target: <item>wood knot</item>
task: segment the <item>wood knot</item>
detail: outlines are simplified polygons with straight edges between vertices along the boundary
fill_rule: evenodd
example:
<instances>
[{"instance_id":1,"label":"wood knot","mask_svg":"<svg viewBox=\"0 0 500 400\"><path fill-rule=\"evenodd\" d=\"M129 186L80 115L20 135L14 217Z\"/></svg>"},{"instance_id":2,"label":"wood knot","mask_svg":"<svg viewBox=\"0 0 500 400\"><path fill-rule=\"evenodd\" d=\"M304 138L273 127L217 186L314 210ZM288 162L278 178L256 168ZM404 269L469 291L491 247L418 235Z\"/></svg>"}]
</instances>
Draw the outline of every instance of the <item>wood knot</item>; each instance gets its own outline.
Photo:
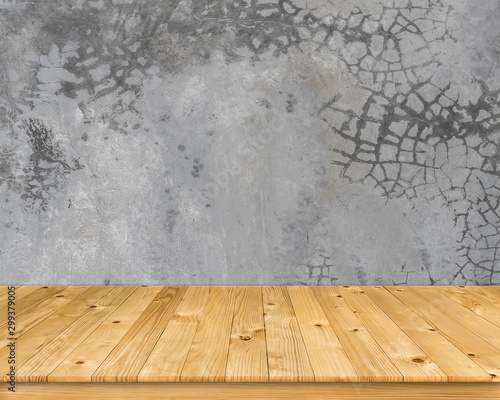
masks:
<instances>
[{"instance_id":1,"label":"wood knot","mask_svg":"<svg viewBox=\"0 0 500 400\"><path fill-rule=\"evenodd\" d=\"M410 360L414 363L424 363L425 361L424 359L420 358L414 358Z\"/></svg>"},{"instance_id":2,"label":"wood knot","mask_svg":"<svg viewBox=\"0 0 500 400\"><path fill-rule=\"evenodd\" d=\"M118 320L114 321L111 323L116 324L121 322Z\"/></svg>"},{"instance_id":3,"label":"wood knot","mask_svg":"<svg viewBox=\"0 0 500 400\"><path fill-rule=\"evenodd\" d=\"M86 362L82 361L76 361L75 364L83 364Z\"/></svg>"},{"instance_id":4,"label":"wood knot","mask_svg":"<svg viewBox=\"0 0 500 400\"><path fill-rule=\"evenodd\" d=\"M435 329L433 328L429 328L429 331L435 331Z\"/></svg>"},{"instance_id":5,"label":"wood knot","mask_svg":"<svg viewBox=\"0 0 500 400\"><path fill-rule=\"evenodd\" d=\"M350 288L350 286L349 285L345 285L345 286L342 287L344 288Z\"/></svg>"},{"instance_id":6,"label":"wood knot","mask_svg":"<svg viewBox=\"0 0 500 400\"><path fill-rule=\"evenodd\" d=\"M97 306L96 305L92 305L92 306L89 307L91 308L97 308Z\"/></svg>"},{"instance_id":7,"label":"wood knot","mask_svg":"<svg viewBox=\"0 0 500 400\"><path fill-rule=\"evenodd\" d=\"M461 288L465 288L465 286L463 285L461 285L457 287Z\"/></svg>"},{"instance_id":8,"label":"wood knot","mask_svg":"<svg viewBox=\"0 0 500 400\"><path fill-rule=\"evenodd\" d=\"M496 377L497 375L493 373L488 374L492 377Z\"/></svg>"},{"instance_id":9,"label":"wood knot","mask_svg":"<svg viewBox=\"0 0 500 400\"><path fill-rule=\"evenodd\" d=\"M44 286L41 288L46 289L48 288L48 286Z\"/></svg>"},{"instance_id":10,"label":"wood knot","mask_svg":"<svg viewBox=\"0 0 500 400\"><path fill-rule=\"evenodd\" d=\"M343 295L338 295L335 297L341 298L342 296Z\"/></svg>"},{"instance_id":11,"label":"wood knot","mask_svg":"<svg viewBox=\"0 0 500 400\"><path fill-rule=\"evenodd\" d=\"M396 289L396 291L401 292L403 290L400 289Z\"/></svg>"},{"instance_id":12,"label":"wood knot","mask_svg":"<svg viewBox=\"0 0 500 400\"><path fill-rule=\"evenodd\" d=\"M240 335L240 339L246 341L250 340L251 338L250 336L244 335Z\"/></svg>"},{"instance_id":13,"label":"wood knot","mask_svg":"<svg viewBox=\"0 0 500 400\"><path fill-rule=\"evenodd\" d=\"M270 303L266 303L271 306L275 305L275 303L272 303L268 302Z\"/></svg>"},{"instance_id":14,"label":"wood knot","mask_svg":"<svg viewBox=\"0 0 500 400\"><path fill-rule=\"evenodd\" d=\"M173 314L171 318L174 319L178 318L181 316L178 314Z\"/></svg>"},{"instance_id":15,"label":"wood knot","mask_svg":"<svg viewBox=\"0 0 500 400\"><path fill-rule=\"evenodd\" d=\"M318 323L317 323L313 325L317 327L322 327L322 324Z\"/></svg>"},{"instance_id":16,"label":"wood knot","mask_svg":"<svg viewBox=\"0 0 500 400\"><path fill-rule=\"evenodd\" d=\"M60 298L65 296L63 295L57 295L56 297Z\"/></svg>"},{"instance_id":17,"label":"wood knot","mask_svg":"<svg viewBox=\"0 0 500 400\"><path fill-rule=\"evenodd\" d=\"M473 353L468 353L467 355L471 357L475 357L477 355Z\"/></svg>"},{"instance_id":18,"label":"wood knot","mask_svg":"<svg viewBox=\"0 0 500 400\"><path fill-rule=\"evenodd\" d=\"M353 328L352 331L355 332L359 331L359 329L357 328Z\"/></svg>"}]
</instances>

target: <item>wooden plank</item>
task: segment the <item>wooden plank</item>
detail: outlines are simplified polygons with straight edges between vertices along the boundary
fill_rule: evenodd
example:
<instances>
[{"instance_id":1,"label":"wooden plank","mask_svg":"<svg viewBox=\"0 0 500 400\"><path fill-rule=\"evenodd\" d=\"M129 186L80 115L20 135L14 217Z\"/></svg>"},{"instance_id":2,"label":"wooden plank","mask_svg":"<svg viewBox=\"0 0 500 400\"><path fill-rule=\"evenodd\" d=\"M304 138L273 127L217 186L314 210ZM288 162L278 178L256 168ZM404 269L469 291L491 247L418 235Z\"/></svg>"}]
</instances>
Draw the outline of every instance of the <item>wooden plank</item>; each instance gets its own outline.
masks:
<instances>
[{"instance_id":1,"label":"wooden plank","mask_svg":"<svg viewBox=\"0 0 500 400\"><path fill-rule=\"evenodd\" d=\"M500 381L500 353L497 349L470 330L465 327L442 307L437 307L435 300L432 303L420 296L409 287L397 286L386 286L385 288L395 296L430 325L437 330L449 341L461 350L472 359L492 376L493 381Z\"/></svg>"},{"instance_id":2,"label":"wooden plank","mask_svg":"<svg viewBox=\"0 0 500 400\"><path fill-rule=\"evenodd\" d=\"M293 307L312 367L314 375L315 382L354 382L358 381L358 376L351 363L346 353L316 298L309 287L299 286L290 286L287 287Z\"/></svg>"},{"instance_id":3,"label":"wooden plank","mask_svg":"<svg viewBox=\"0 0 500 400\"><path fill-rule=\"evenodd\" d=\"M8 287L10 286L0 286L0 306L5 306L4 302L7 302L8 296ZM19 286L15 286L17 293Z\"/></svg>"},{"instance_id":4,"label":"wooden plank","mask_svg":"<svg viewBox=\"0 0 500 400\"><path fill-rule=\"evenodd\" d=\"M482 286L485 290L495 295L496 296L500 296L500 286L498 285L492 285L488 286ZM467 286L467 288L470 288L470 286Z\"/></svg>"},{"instance_id":5,"label":"wooden plank","mask_svg":"<svg viewBox=\"0 0 500 400\"><path fill-rule=\"evenodd\" d=\"M43 286L23 286L10 285L6 286L1 286L0 295L0 315L2 316L7 313L8 301L8 296L9 298L8 289L10 287L14 287L14 300L17 301L29 294L41 288Z\"/></svg>"},{"instance_id":6,"label":"wooden plank","mask_svg":"<svg viewBox=\"0 0 500 400\"><path fill-rule=\"evenodd\" d=\"M180 381L180 375L197 329L200 320L203 314L209 293L209 287L205 286L190 286L187 290L185 295L156 344L148 359L146 361L138 376L138 382L176 382Z\"/></svg>"},{"instance_id":7,"label":"wooden plank","mask_svg":"<svg viewBox=\"0 0 500 400\"><path fill-rule=\"evenodd\" d=\"M99 382L132 382L137 381L137 376L158 339L165 328L171 316L183 297L187 288L179 286L168 286L163 288L136 321L122 339L92 376L92 381Z\"/></svg>"},{"instance_id":8,"label":"wooden plank","mask_svg":"<svg viewBox=\"0 0 500 400\"><path fill-rule=\"evenodd\" d=\"M260 286L237 287L234 314L232 325L225 381L228 382L267 382L269 379L264 323L262 295L262 290Z\"/></svg>"},{"instance_id":9,"label":"wooden plank","mask_svg":"<svg viewBox=\"0 0 500 400\"><path fill-rule=\"evenodd\" d=\"M500 294L496 294L488 290L489 286L458 286L457 288L478 298L485 302L489 303L493 307L500 310Z\"/></svg>"},{"instance_id":10,"label":"wooden plank","mask_svg":"<svg viewBox=\"0 0 500 400\"><path fill-rule=\"evenodd\" d=\"M101 383L30 383L17 385L15 398L21 400L38 400L43 399L72 400L109 399L132 400L199 400L244 400L267 399L335 400L345 399L354 400L410 399L431 400L487 400L500 398L500 385L489 383L299 383L171 383L121 383L117 384ZM0 386L0 390L7 390Z\"/></svg>"},{"instance_id":11,"label":"wooden plank","mask_svg":"<svg viewBox=\"0 0 500 400\"><path fill-rule=\"evenodd\" d=\"M16 324L17 336L22 335L52 314L88 289L88 286L70 286L65 289L52 295L20 315L16 315ZM0 331L6 328L6 323L0 327Z\"/></svg>"},{"instance_id":12,"label":"wooden plank","mask_svg":"<svg viewBox=\"0 0 500 400\"><path fill-rule=\"evenodd\" d=\"M7 286L0 286L0 305L3 309L6 305L5 303L8 298L8 288L14 286L15 288L15 299L16 301L20 300L36 291L42 289L46 290L52 288L48 286L33 285L29 286L23 286L9 285Z\"/></svg>"},{"instance_id":13,"label":"wooden plank","mask_svg":"<svg viewBox=\"0 0 500 400\"><path fill-rule=\"evenodd\" d=\"M68 326L63 329L49 341L37 349L35 353L30 356L18 366L17 378L19 382L40 382L47 381L47 377L62 361L66 357L80 344L124 301L138 288L131 286L116 286L108 294L99 300L91 307L86 310Z\"/></svg>"},{"instance_id":14,"label":"wooden plank","mask_svg":"<svg viewBox=\"0 0 500 400\"><path fill-rule=\"evenodd\" d=\"M48 382L91 382L92 375L139 317L146 308L160 291L163 286L141 286L135 291L104 320L94 332L90 335L70 354L48 375Z\"/></svg>"},{"instance_id":15,"label":"wooden plank","mask_svg":"<svg viewBox=\"0 0 500 400\"><path fill-rule=\"evenodd\" d=\"M15 297L16 295L16 300L19 300L32 293L40 289L49 289L49 286L31 285L29 286L15 286L16 288L16 292Z\"/></svg>"},{"instance_id":16,"label":"wooden plank","mask_svg":"<svg viewBox=\"0 0 500 400\"><path fill-rule=\"evenodd\" d=\"M496 306L489 301L486 301L472 293L455 286L443 286L441 289L442 293L449 297L461 305L499 327L500 327L500 305Z\"/></svg>"},{"instance_id":17,"label":"wooden plank","mask_svg":"<svg viewBox=\"0 0 500 400\"><path fill-rule=\"evenodd\" d=\"M358 374L360 382L399 382L403 381L403 376L374 339L352 309L347 304L338 291L336 287L322 287L316 286L311 288L335 332L339 338L341 343Z\"/></svg>"},{"instance_id":18,"label":"wooden plank","mask_svg":"<svg viewBox=\"0 0 500 400\"><path fill-rule=\"evenodd\" d=\"M38 348L50 340L62 329L72 322L82 313L94 304L98 300L111 291L112 287L102 286L91 287L87 290L46 319L36 325L36 329L32 329L23 334L17 339L16 356L16 363L21 363ZM0 364L6 361L10 350L3 341L3 345L0 349ZM8 370L3 367L2 373ZM6 381L6 376L3 374L3 380Z\"/></svg>"},{"instance_id":19,"label":"wooden plank","mask_svg":"<svg viewBox=\"0 0 500 400\"><path fill-rule=\"evenodd\" d=\"M60 292L66 288L66 286L48 286L40 287L36 286L30 287L26 286L21 288L25 290L16 290L16 296L15 305L16 317L20 316L42 301L51 296ZM7 323L7 310L8 306L6 302L3 307L0 308L0 325L3 325Z\"/></svg>"},{"instance_id":20,"label":"wooden plank","mask_svg":"<svg viewBox=\"0 0 500 400\"><path fill-rule=\"evenodd\" d=\"M376 286L374 287L363 287L363 289L370 299L396 323L443 371L447 375L450 382L486 382L491 381L491 376L482 368L451 343L438 331L430 324L414 312L382 286Z\"/></svg>"},{"instance_id":21,"label":"wooden plank","mask_svg":"<svg viewBox=\"0 0 500 400\"><path fill-rule=\"evenodd\" d=\"M385 353L403 375L405 382L443 382L447 381L447 376L425 352L382 311L366 294L363 287L355 286L338 287L338 291L360 320Z\"/></svg>"},{"instance_id":22,"label":"wooden plank","mask_svg":"<svg viewBox=\"0 0 500 400\"><path fill-rule=\"evenodd\" d=\"M264 286L263 291L264 315L266 334L266 339L268 355L269 375L270 382L314 382L314 374L311 365L289 295L286 287L276 286Z\"/></svg>"},{"instance_id":23,"label":"wooden plank","mask_svg":"<svg viewBox=\"0 0 500 400\"><path fill-rule=\"evenodd\" d=\"M236 289L234 286L214 286L210 292L204 312L200 321L184 366L181 372L181 376L180 380L183 382L224 382L231 330L231 326L234 310L234 304Z\"/></svg>"},{"instance_id":24,"label":"wooden plank","mask_svg":"<svg viewBox=\"0 0 500 400\"><path fill-rule=\"evenodd\" d=\"M500 350L500 328L484 318L460 304L444 294L441 287L419 286L412 286L411 288L415 293L433 304L444 312L451 316L461 323L462 325L478 335L495 347Z\"/></svg>"}]
</instances>

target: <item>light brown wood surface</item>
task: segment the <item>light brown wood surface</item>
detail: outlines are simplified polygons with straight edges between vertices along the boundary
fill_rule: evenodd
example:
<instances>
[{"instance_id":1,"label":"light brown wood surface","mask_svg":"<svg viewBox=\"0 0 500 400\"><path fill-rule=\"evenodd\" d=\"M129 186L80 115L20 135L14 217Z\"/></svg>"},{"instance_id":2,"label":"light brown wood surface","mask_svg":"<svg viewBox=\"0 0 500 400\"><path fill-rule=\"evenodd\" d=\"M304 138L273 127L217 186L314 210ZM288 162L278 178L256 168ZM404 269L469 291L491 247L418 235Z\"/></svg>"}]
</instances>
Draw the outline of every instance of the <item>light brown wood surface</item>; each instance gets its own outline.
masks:
<instances>
[{"instance_id":1,"label":"light brown wood surface","mask_svg":"<svg viewBox=\"0 0 500 400\"><path fill-rule=\"evenodd\" d=\"M468 294L470 294L482 300L483 301L489 303L493 307L500 309L500 295L487 289L491 289L490 287L480 286L459 286L455 289L463 291Z\"/></svg>"},{"instance_id":2,"label":"light brown wood surface","mask_svg":"<svg viewBox=\"0 0 500 400\"><path fill-rule=\"evenodd\" d=\"M42 301L19 314L16 312L16 332L17 336L20 336L52 314L73 299L88 289L90 287L82 286L71 286L59 291L55 292ZM3 320L4 324L0 326L0 331L6 328L7 322ZM4 317L8 317L6 313Z\"/></svg>"},{"instance_id":3,"label":"light brown wood surface","mask_svg":"<svg viewBox=\"0 0 500 400\"><path fill-rule=\"evenodd\" d=\"M250 379L252 382L266 382L269 380L267 360L267 355L262 297L262 289L258 286L253 286L249 287L238 287L236 293L234 315L232 323L231 334L225 380L227 382L244 382Z\"/></svg>"},{"instance_id":4,"label":"light brown wood surface","mask_svg":"<svg viewBox=\"0 0 500 400\"><path fill-rule=\"evenodd\" d=\"M268 357L270 382L314 382L314 375L307 352L293 308L288 292L286 287L278 286L268 286L263 288L264 317L266 329L266 337Z\"/></svg>"},{"instance_id":5,"label":"light brown wood surface","mask_svg":"<svg viewBox=\"0 0 500 400\"><path fill-rule=\"evenodd\" d=\"M491 380L491 376L482 368L450 342L432 325L422 318L384 288L381 286L365 287L363 289L370 299L394 321L427 355L431 359L439 366L448 377L448 381L462 381L467 380L479 382L487 382Z\"/></svg>"},{"instance_id":6,"label":"light brown wood surface","mask_svg":"<svg viewBox=\"0 0 500 400\"><path fill-rule=\"evenodd\" d=\"M115 287L107 294L84 312L69 325L60 331L52 338L46 342L22 362L18 365L17 378L20 382L35 382L46 381L48 375L52 371L60 364L61 360L66 358L74 349L104 321L109 314L137 289L133 287L121 286L123 287Z\"/></svg>"},{"instance_id":7,"label":"light brown wood surface","mask_svg":"<svg viewBox=\"0 0 500 400\"><path fill-rule=\"evenodd\" d=\"M55 295L67 288L64 286L41 287L37 286L32 287L28 286L24 286L15 291L15 305L14 305L16 317L19 317L28 311L39 303L53 295ZM7 310L8 304L5 298L4 300L0 305L0 325L4 326L7 322Z\"/></svg>"},{"instance_id":8,"label":"light brown wood surface","mask_svg":"<svg viewBox=\"0 0 500 400\"><path fill-rule=\"evenodd\" d=\"M137 381L137 376L171 317L181 300L187 288L175 286L167 286L161 290L118 343L92 376L92 381L101 382L120 382Z\"/></svg>"},{"instance_id":9,"label":"light brown wood surface","mask_svg":"<svg viewBox=\"0 0 500 400\"><path fill-rule=\"evenodd\" d=\"M244 398L260 391L262 386L282 388L267 398L293 393L291 387L304 388L307 382L315 382L311 389L316 394L323 384L345 389L350 382L359 384L351 387L393 388L397 394L400 384L427 383L421 390L433 398L427 388L452 387L473 388L454 384L463 382L494 385L500 380L500 292L497 287L327 286L323 287L267 286L207 286L40 287L16 287L16 303L22 310L16 317L16 369L19 388L30 390L45 383L49 399L52 388L68 388L68 394L81 383L105 392L110 385L127 385L136 382L155 393L156 388L168 383L185 387L188 383L220 385L222 391ZM4 320L0 351L1 380L7 381L9 348ZM192 386L201 391L192 398L221 398L213 390L202 391L200 386ZM6 309L6 287L0 287L0 308ZM361 386L363 382L380 382L388 385ZM468 393L466 389L454 392L460 397ZM190 398L186 392L179 392L178 398ZM53 386L58 382L68 382L69 386ZM374 390L370 396L388 392ZM247 390L234 393L235 387ZM360 394L351 390L351 396Z\"/></svg>"},{"instance_id":10,"label":"light brown wood surface","mask_svg":"<svg viewBox=\"0 0 500 400\"><path fill-rule=\"evenodd\" d=\"M359 381L364 382L399 382L403 381L403 375L386 355L383 350L360 320L356 314L344 300L336 287L313 287L312 289L325 313L344 347L348 356L359 376Z\"/></svg>"},{"instance_id":11,"label":"light brown wood surface","mask_svg":"<svg viewBox=\"0 0 500 400\"><path fill-rule=\"evenodd\" d=\"M112 287L102 286L97 286L90 288L59 309L54 313L40 322L34 327L26 332L18 336L16 342L16 364L20 365L25 359L39 348L45 343L52 339L59 331L72 323L83 313L97 301L112 290ZM0 366L3 366L2 371L7 371L8 366L6 361L10 350L7 346L7 341L5 338L0 349ZM2 375L5 382L7 377Z\"/></svg>"},{"instance_id":12,"label":"light brown wood surface","mask_svg":"<svg viewBox=\"0 0 500 400\"><path fill-rule=\"evenodd\" d=\"M140 382L150 382L154 381L163 382L176 382L180 381L180 375L189 351L200 320L203 314L209 293L209 287L193 286L187 289L185 296L169 322L140 372L138 378Z\"/></svg>"},{"instance_id":13,"label":"light brown wood surface","mask_svg":"<svg viewBox=\"0 0 500 400\"><path fill-rule=\"evenodd\" d=\"M291 299L294 310L314 374L315 382L325 382L332 381L332 377L337 377L339 382L358 381L358 376L345 351L316 298L309 287L302 287L296 286L287 288Z\"/></svg>"},{"instance_id":14,"label":"light brown wood surface","mask_svg":"<svg viewBox=\"0 0 500 400\"><path fill-rule=\"evenodd\" d=\"M484 383L90 383L27 383L18 385L16 395L10 397L21 400L93 400L97 399L114 400L236 400L276 399L291 400L379 400L388 399L399 400L406 399L433 400L487 400L500 398L500 384ZM7 388L0 387L3 392Z\"/></svg>"},{"instance_id":15,"label":"light brown wood surface","mask_svg":"<svg viewBox=\"0 0 500 400\"><path fill-rule=\"evenodd\" d=\"M199 323L183 368L181 372L180 380L184 382L194 381L197 382L223 382L225 377L225 373L234 307L236 288L232 286L216 286L211 289L204 311Z\"/></svg>"},{"instance_id":16,"label":"light brown wood surface","mask_svg":"<svg viewBox=\"0 0 500 400\"><path fill-rule=\"evenodd\" d=\"M417 295L432 303L437 307L443 310L443 312L453 317L465 327L469 330L475 333L494 346L498 349L500 349L500 327L495 325L477 313L455 301L441 291L437 292L436 291L423 286L419 286L411 288Z\"/></svg>"},{"instance_id":17,"label":"light brown wood surface","mask_svg":"<svg viewBox=\"0 0 500 400\"><path fill-rule=\"evenodd\" d=\"M468 329L457 320L455 315L449 314L447 308L441 306L438 301L429 301L419 295L409 287L387 286L386 288L412 310L420 316L444 336L449 341L453 344L472 360L490 374L493 381L498 381L500 376L500 352L492 345L472 331ZM463 307L464 312L470 311Z\"/></svg>"},{"instance_id":18,"label":"light brown wood surface","mask_svg":"<svg viewBox=\"0 0 500 400\"><path fill-rule=\"evenodd\" d=\"M446 295L471 311L479 315L485 319L499 327L500 327L500 297L497 304L494 303L493 295L488 296L486 299L482 296L469 291L465 291L459 287L451 286L442 286L442 293Z\"/></svg>"},{"instance_id":19,"label":"light brown wood surface","mask_svg":"<svg viewBox=\"0 0 500 400\"><path fill-rule=\"evenodd\" d=\"M98 328L96 329L61 362L48 376L48 381L60 382L64 381L71 382L90 382L93 372L98 368L135 322L146 307L152 301L162 288L159 286L149 286L138 288L102 322Z\"/></svg>"},{"instance_id":20,"label":"light brown wood surface","mask_svg":"<svg viewBox=\"0 0 500 400\"><path fill-rule=\"evenodd\" d=\"M425 382L436 382L447 381L447 376L427 354L420 348L415 343L393 320L370 299L362 288L357 286L349 286L345 287L339 287L338 290L342 297L356 314L361 321L385 353L403 375L404 381Z\"/></svg>"}]
</instances>

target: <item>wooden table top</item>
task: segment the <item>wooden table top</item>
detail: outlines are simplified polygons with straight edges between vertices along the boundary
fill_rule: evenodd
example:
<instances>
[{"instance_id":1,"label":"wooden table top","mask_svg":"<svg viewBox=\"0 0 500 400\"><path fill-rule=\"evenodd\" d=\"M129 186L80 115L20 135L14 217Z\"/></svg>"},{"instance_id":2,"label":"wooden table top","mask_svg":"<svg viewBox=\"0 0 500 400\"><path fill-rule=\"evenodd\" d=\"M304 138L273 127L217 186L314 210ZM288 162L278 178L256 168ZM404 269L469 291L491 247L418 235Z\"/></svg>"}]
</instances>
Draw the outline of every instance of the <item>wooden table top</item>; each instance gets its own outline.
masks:
<instances>
[{"instance_id":1,"label":"wooden table top","mask_svg":"<svg viewBox=\"0 0 500 400\"><path fill-rule=\"evenodd\" d=\"M7 286L0 289L1 327L3 344L0 351L3 379L7 382L9 343L15 341L17 382L367 382L500 382L500 286L170 286L16 286L16 332L14 341L7 338Z\"/></svg>"}]
</instances>

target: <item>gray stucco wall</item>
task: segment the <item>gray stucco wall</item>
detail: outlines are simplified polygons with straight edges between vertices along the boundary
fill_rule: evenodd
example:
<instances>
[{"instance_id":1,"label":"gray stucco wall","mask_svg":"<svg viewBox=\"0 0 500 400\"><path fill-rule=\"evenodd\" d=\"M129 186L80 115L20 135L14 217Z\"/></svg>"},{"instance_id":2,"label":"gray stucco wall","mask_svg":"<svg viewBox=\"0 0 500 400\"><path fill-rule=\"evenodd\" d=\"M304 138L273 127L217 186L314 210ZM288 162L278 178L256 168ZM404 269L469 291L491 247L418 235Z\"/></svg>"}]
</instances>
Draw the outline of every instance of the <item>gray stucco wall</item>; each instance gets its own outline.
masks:
<instances>
[{"instance_id":1,"label":"gray stucco wall","mask_svg":"<svg viewBox=\"0 0 500 400\"><path fill-rule=\"evenodd\" d=\"M500 180L500 2L493 0L267 0L29 1L0 1L0 284L500 284L499 208Z\"/></svg>"}]
</instances>

